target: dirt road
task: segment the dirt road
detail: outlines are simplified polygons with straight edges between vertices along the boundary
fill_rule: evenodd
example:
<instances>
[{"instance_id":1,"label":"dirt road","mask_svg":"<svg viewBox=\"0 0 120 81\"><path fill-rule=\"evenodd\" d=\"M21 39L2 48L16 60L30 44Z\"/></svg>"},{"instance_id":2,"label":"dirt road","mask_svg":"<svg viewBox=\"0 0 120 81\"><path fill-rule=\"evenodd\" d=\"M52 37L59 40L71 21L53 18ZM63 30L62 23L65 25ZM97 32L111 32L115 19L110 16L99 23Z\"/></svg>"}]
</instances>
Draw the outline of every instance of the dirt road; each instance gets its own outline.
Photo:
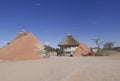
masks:
<instances>
[{"instance_id":1,"label":"dirt road","mask_svg":"<svg viewBox=\"0 0 120 81\"><path fill-rule=\"evenodd\" d=\"M92 57L81 57L77 58L73 57L57 57L53 56L53 57L40 60L30 60L26 61L8 62L1 62L0 65L0 81L120 81L120 59L115 60L109 59L104 59Z\"/></svg>"}]
</instances>

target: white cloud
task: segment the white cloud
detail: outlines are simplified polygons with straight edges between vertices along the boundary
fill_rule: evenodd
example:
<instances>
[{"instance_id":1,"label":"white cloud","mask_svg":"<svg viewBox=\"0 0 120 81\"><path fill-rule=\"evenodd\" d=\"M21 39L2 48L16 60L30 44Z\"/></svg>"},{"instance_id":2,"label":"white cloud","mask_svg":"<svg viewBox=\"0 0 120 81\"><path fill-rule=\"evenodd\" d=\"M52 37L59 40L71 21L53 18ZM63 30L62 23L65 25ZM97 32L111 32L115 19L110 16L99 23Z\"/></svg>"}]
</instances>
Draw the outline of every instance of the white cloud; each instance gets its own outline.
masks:
<instances>
[{"instance_id":1,"label":"white cloud","mask_svg":"<svg viewBox=\"0 0 120 81\"><path fill-rule=\"evenodd\" d=\"M34 5L39 7L40 5L40 3L37 3Z\"/></svg>"}]
</instances>

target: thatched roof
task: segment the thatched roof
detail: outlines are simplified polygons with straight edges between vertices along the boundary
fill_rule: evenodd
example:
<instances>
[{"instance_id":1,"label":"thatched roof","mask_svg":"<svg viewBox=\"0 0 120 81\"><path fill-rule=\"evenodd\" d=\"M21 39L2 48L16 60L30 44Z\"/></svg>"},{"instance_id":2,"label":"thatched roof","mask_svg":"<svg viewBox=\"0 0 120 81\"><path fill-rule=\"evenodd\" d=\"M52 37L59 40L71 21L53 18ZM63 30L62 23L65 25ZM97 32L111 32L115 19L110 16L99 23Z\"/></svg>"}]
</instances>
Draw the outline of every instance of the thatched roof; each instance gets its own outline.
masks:
<instances>
[{"instance_id":1,"label":"thatched roof","mask_svg":"<svg viewBox=\"0 0 120 81\"><path fill-rule=\"evenodd\" d=\"M30 33L28 34L27 35L22 37L6 46L6 47L0 49L0 60L27 60L36 59L43 58L42 53L41 55L39 51L44 49L44 47L40 41L39 43L39 40L31 33Z\"/></svg>"},{"instance_id":2,"label":"thatched roof","mask_svg":"<svg viewBox=\"0 0 120 81\"><path fill-rule=\"evenodd\" d=\"M68 34L58 45L59 46L69 45L78 46L79 44L79 43L72 35Z\"/></svg>"},{"instance_id":3,"label":"thatched roof","mask_svg":"<svg viewBox=\"0 0 120 81\"><path fill-rule=\"evenodd\" d=\"M19 32L9 43L13 42L22 37L27 35L27 32L24 30L23 30Z\"/></svg>"},{"instance_id":4,"label":"thatched roof","mask_svg":"<svg viewBox=\"0 0 120 81\"><path fill-rule=\"evenodd\" d=\"M91 52L90 48L86 45L82 43L80 43L80 44L74 53L73 56L82 56L89 55Z\"/></svg>"}]
</instances>

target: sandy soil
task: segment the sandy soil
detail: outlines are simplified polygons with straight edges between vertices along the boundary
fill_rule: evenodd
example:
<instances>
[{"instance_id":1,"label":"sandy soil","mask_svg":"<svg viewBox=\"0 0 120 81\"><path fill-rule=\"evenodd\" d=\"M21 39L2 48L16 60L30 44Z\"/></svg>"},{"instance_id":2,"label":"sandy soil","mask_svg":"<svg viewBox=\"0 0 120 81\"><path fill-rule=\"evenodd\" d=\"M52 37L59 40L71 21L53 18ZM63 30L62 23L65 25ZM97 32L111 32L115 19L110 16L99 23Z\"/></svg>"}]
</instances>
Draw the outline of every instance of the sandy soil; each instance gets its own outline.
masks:
<instances>
[{"instance_id":1,"label":"sandy soil","mask_svg":"<svg viewBox=\"0 0 120 81\"><path fill-rule=\"evenodd\" d=\"M120 59L113 60L112 57L108 56L111 58L105 57L103 57L104 59L97 57L61 57L52 56L51 58L46 58L46 59L22 61L12 62L1 62L0 65L0 81L120 81Z\"/></svg>"}]
</instances>

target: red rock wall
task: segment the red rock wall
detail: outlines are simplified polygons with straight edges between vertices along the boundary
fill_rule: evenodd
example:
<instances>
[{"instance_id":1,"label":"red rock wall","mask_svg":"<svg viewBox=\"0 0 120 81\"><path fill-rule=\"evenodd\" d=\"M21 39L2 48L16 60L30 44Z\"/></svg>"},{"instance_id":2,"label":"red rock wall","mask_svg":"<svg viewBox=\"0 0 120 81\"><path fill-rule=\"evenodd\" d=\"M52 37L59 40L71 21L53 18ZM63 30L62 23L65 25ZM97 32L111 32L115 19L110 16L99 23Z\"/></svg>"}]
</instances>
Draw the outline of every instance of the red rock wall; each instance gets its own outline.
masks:
<instances>
[{"instance_id":1,"label":"red rock wall","mask_svg":"<svg viewBox=\"0 0 120 81\"><path fill-rule=\"evenodd\" d=\"M24 60L33 59L37 59L42 58L42 57L39 52L39 49L37 48L43 49L43 47L41 43L32 35L34 34L29 33L31 34L25 35L27 36L22 37L8 45L3 48L0 49L0 59L3 60Z\"/></svg>"},{"instance_id":2,"label":"red rock wall","mask_svg":"<svg viewBox=\"0 0 120 81\"><path fill-rule=\"evenodd\" d=\"M84 56L90 54L91 50L87 47L88 46L84 44L80 44L73 55L74 56Z\"/></svg>"}]
</instances>

